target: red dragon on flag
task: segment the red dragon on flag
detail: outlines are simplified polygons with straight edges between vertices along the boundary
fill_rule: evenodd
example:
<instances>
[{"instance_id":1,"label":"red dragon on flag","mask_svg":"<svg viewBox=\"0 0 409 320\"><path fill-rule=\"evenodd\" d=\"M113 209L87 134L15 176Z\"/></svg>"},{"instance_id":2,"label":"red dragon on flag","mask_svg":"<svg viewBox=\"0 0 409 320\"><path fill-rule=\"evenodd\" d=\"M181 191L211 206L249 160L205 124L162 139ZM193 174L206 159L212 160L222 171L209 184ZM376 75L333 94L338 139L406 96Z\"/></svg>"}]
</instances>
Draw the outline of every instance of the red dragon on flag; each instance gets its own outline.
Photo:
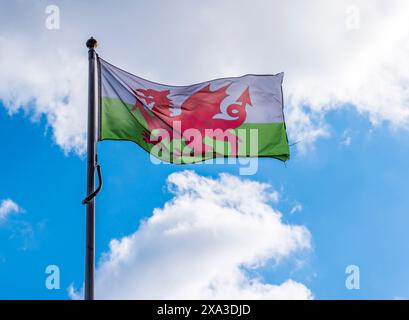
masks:
<instances>
[{"instance_id":1,"label":"red dragon on flag","mask_svg":"<svg viewBox=\"0 0 409 320\"><path fill-rule=\"evenodd\" d=\"M210 88L210 83L191 95L180 105L180 113L176 115L171 114L175 109L173 101L169 98L170 90L166 90L160 91L152 89L135 89L134 93L136 97L136 101L131 111L139 110L141 114L147 122L148 129L144 134L145 141L152 144L157 144L161 140L151 140L149 133L157 129L166 130L171 141L174 139L175 129L179 136L184 138L186 145L190 147L194 152L203 153L213 152L213 148L203 142L205 137L213 138L220 141L229 141L231 149L231 155L237 155L237 144L240 139L229 130L237 128L244 123L246 116L246 105L253 106L251 100L249 86L244 90L234 103L227 106L225 113L232 119L225 119L215 116L222 113L221 106L224 99L228 97L227 90L230 84L221 87L213 91ZM198 140L193 138L188 134L184 134L190 129L196 129L200 133L202 138ZM177 120L180 124L180 133L174 124Z\"/></svg>"}]
</instances>

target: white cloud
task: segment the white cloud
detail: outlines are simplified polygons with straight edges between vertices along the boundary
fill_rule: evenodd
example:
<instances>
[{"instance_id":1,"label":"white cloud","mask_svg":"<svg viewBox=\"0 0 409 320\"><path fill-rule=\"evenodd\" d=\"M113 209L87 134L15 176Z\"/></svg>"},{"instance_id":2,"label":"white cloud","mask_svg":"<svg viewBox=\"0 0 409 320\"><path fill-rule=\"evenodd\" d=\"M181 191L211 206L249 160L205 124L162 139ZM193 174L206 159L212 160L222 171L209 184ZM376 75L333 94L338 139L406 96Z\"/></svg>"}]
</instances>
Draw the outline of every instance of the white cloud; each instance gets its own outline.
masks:
<instances>
[{"instance_id":1,"label":"white cloud","mask_svg":"<svg viewBox=\"0 0 409 320\"><path fill-rule=\"evenodd\" d=\"M82 293L78 293L75 288L73 283L71 283L68 288L67 291L67 292L69 296L72 300L81 300L83 299L83 295Z\"/></svg>"},{"instance_id":2,"label":"white cloud","mask_svg":"<svg viewBox=\"0 0 409 320\"><path fill-rule=\"evenodd\" d=\"M23 37L0 36L0 52L7 52L0 61L0 68L2 75L0 82L0 97L6 105L10 114L14 114L22 108L31 115L32 119L36 120L45 114L48 125L52 127L55 142L67 152L73 151L81 155L85 150L85 139L86 107L87 85L86 73L87 64L76 56L62 50L47 50L47 44L43 50L33 47L33 42Z\"/></svg>"},{"instance_id":3,"label":"white cloud","mask_svg":"<svg viewBox=\"0 0 409 320\"><path fill-rule=\"evenodd\" d=\"M168 186L174 197L161 208L155 209L152 216L144 222L136 232L120 239L112 239L109 252L104 255L97 269L96 276L96 297L102 299L151 299L187 299L312 299L312 293L305 285L290 279L280 284L273 284L249 274L246 270L256 270L262 266L270 266L292 256L295 252L310 249L310 232L303 226L284 224L281 219L281 213L270 206L277 201L276 191L272 192L270 185L248 180L243 180L224 173L217 179L202 177L190 171L172 173L168 178ZM70 287L71 297L78 298L78 294Z\"/></svg>"},{"instance_id":4,"label":"white cloud","mask_svg":"<svg viewBox=\"0 0 409 320\"><path fill-rule=\"evenodd\" d=\"M301 203L297 203L291 208L290 212L291 214L302 211L303 209L303 207Z\"/></svg>"},{"instance_id":5,"label":"white cloud","mask_svg":"<svg viewBox=\"0 0 409 320\"><path fill-rule=\"evenodd\" d=\"M349 146L352 142L351 131L349 129L345 129L347 130L344 130L341 136L340 143L343 146Z\"/></svg>"},{"instance_id":6,"label":"white cloud","mask_svg":"<svg viewBox=\"0 0 409 320\"><path fill-rule=\"evenodd\" d=\"M14 214L19 213L23 211L23 209L19 207L19 205L12 200L10 199L5 199L1 201L0 206L0 222L5 221L8 217L10 214Z\"/></svg>"},{"instance_id":7,"label":"white cloud","mask_svg":"<svg viewBox=\"0 0 409 320\"><path fill-rule=\"evenodd\" d=\"M324 0L298 1L209 1L203 2L186 1L154 3L149 1L143 2L123 1L119 7L114 1L102 1L97 11L94 5L79 1L59 4L61 16L61 30L48 31L45 27L45 4L32 1L23 5L15 2L4 4L0 14L2 29L0 40L1 61L0 96L11 114L23 106L36 116L44 114L53 130L55 141L66 151L72 150L80 153L85 150L85 140L87 55L84 45L87 35L99 31L95 36L101 41L100 54L115 64L139 75L164 83L185 84L216 77L231 76L247 73L266 73L285 72L284 89L286 97L286 118L291 142L302 141L296 145L302 150L307 150L318 138L328 136L330 131L324 115L329 111L351 105L360 113L368 117L375 126L386 120L393 128L409 128L409 21L407 17L409 2L405 0L354 0L353 5L358 10L360 24L358 29L347 28L351 13L349 0L329 1Z\"/></svg>"}]
</instances>

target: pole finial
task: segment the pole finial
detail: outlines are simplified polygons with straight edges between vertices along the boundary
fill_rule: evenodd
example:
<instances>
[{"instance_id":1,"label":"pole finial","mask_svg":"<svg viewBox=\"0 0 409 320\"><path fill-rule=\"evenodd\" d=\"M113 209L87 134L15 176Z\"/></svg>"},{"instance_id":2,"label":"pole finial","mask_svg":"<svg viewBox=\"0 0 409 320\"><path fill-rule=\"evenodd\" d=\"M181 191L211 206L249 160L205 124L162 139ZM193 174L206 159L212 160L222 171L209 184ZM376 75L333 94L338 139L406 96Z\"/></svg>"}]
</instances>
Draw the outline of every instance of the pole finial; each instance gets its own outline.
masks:
<instances>
[{"instance_id":1,"label":"pole finial","mask_svg":"<svg viewBox=\"0 0 409 320\"><path fill-rule=\"evenodd\" d=\"M98 43L97 44L97 40L95 40L92 36L91 38L87 40L86 45L88 49L94 49L96 48Z\"/></svg>"}]
</instances>

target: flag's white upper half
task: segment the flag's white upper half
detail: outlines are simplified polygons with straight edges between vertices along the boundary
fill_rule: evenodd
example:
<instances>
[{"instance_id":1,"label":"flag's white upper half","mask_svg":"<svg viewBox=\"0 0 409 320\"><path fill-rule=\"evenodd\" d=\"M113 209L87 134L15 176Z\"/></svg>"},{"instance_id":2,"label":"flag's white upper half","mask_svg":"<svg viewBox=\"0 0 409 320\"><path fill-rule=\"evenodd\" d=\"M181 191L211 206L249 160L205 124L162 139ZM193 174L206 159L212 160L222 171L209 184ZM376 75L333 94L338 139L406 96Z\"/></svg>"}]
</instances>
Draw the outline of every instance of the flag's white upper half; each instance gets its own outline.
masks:
<instances>
[{"instance_id":1,"label":"flag's white upper half","mask_svg":"<svg viewBox=\"0 0 409 320\"><path fill-rule=\"evenodd\" d=\"M170 90L169 98L173 104L172 110L174 117L181 112L180 108L184 101L195 93L209 85L211 91L215 91L228 85L226 92L228 96L223 100L220 107L221 113L216 117L228 120L234 119L227 114L226 110L229 105L234 104L244 91L249 87L250 97L253 106L246 109L247 117L245 123L278 123L284 121L283 112L282 83L284 74L280 73L275 75L247 75L240 77L223 78L186 86L174 86L161 84L146 80L118 68L101 59L101 75L102 97L120 98L124 103L134 104L137 98L134 91L137 89L153 89L159 91ZM152 106L141 101L147 108L151 108Z\"/></svg>"}]
</instances>

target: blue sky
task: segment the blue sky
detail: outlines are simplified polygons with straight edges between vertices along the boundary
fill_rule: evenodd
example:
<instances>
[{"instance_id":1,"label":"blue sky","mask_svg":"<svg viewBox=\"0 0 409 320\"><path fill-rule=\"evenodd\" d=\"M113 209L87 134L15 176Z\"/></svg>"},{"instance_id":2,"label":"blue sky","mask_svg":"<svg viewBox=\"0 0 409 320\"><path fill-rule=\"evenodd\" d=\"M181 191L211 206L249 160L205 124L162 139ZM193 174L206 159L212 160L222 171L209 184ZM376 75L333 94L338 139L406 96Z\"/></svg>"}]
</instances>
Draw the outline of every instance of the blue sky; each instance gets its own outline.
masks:
<instances>
[{"instance_id":1,"label":"blue sky","mask_svg":"<svg viewBox=\"0 0 409 320\"><path fill-rule=\"evenodd\" d=\"M295 152L287 167L275 160L261 159L259 172L253 179L270 183L283 190L284 201L280 205L285 221L306 225L313 235L313 249L305 256L306 264L301 270L295 271L293 261L275 268L267 266L261 272L267 279L282 280L290 274L310 287L316 298L325 299L383 298L406 297L409 293L406 284L409 279L407 250L409 241L406 226L409 221L406 211L409 205L405 192L409 183L407 167L408 145L406 132L392 132L385 128L378 128L368 134L369 124L352 110L329 115L334 126L334 137L319 142L311 156L301 157ZM44 122L32 123L22 113L11 117L1 110L1 133L4 137L1 170L2 181L0 193L13 199L25 209L24 213L10 217L8 224L1 226L1 298L58 299L68 298L66 289L72 281L79 285L83 280L84 228L84 208L80 203L85 187L85 161L77 156L65 156L52 141L49 133L44 134ZM110 239L119 238L134 231L142 218L150 216L153 208L162 206L170 197L163 189L167 175L174 171L186 169L178 166L155 166L150 163L148 155L130 142L102 142L99 146L105 186L97 201L97 256L108 249L107 245ZM61 269L61 290L50 291L45 288L45 266L56 263ZM361 270L361 289L354 291L345 289L345 267L351 264L357 264ZM236 172L235 168L224 166L190 166L200 174L215 176L221 172ZM348 147L340 146L339 136L347 122L355 141ZM294 214L289 213L295 201L303 204L303 210ZM31 232L24 232L27 225ZM389 152L382 151L388 145Z\"/></svg>"},{"instance_id":2,"label":"blue sky","mask_svg":"<svg viewBox=\"0 0 409 320\"><path fill-rule=\"evenodd\" d=\"M185 83L254 70L261 73L287 71L283 86L288 96L286 108L290 142L300 141L291 148L291 159L287 164L271 159L260 159L257 174L241 178L269 184L281 195L271 206L282 213L282 224L305 226L311 236L310 247L287 252L283 260L274 261L274 255L262 259L262 264L253 268L242 268L248 279L259 278L262 284L279 284L291 279L304 286L318 299L388 299L409 297L409 255L408 210L409 172L407 162L409 155L409 135L407 121L407 78L390 65L397 58L387 52L373 58L380 63L375 69L384 79L378 81L363 66L356 78L361 82L356 87L337 75L342 66L332 67L330 63L339 59L339 49L330 50L321 58L316 56L310 64L288 54L296 44L284 45L281 53L271 58L274 62L266 61L259 38L252 39L253 51L234 54L240 46L233 38L214 59L212 48L220 42L207 36L198 44L191 40L200 34L201 28L183 34L183 25L171 25L168 38L187 37L195 46L190 57L180 58L180 48L175 45L167 56L157 53L164 31L160 27L151 30L151 38L142 38L144 52L118 50L115 42L138 35L133 30L125 31L119 25L112 29L100 22L97 31L104 40L100 53L109 61L134 73L156 81ZM78 291L83 284L85 208L80 204L85 192L86 165L83 150L84 120L86 89L71 80L80 77L79 84L86 84L86 49L82 41L94 31L80 14L75 16L80 3L61 2L61 30L48 31L44 26L44 8L49 4L45 2L30 7L34 15L19 26L6 18L1 47L10 50L18 39L29 39L31 34L38 34L40 43L50 50L42 54L30 39L26 47L33 50L32 58L26 56L31 71L21 72L4 83L0 92L0 134L3 138L0 162L0 201L11 198L21 209L0 220L0 299L69 299L68 288L72 283ZM110 241L135 234L142 222L151 217L155 208L161 208L177 197L166 189L169 174L192 169L197 175L217 180L221 173L239 176L238 166L228 165L153 165L144 150L129 142L103 141L98 146L105 185L97 200L96 245L97 261L105 253L114 251L109 245ZM399 15L394 11L383 13L382 1L378 2L377 13L366 11L367 3L361 0L358 4L364 23L361 34L345 41L350 51L358 56L373 44L370 39L362 49L357 43L359 39L369 39L378 29L371 21L377 17ZM59 266L61 273L61 290L48 290L45 286L45 267L52 264ZM360 290L348 290L345 285L347 265L357 265L360 269ZM286 22L279 19L276 26L251 24L247 27L255 35L262 26L272 36L271 43L278 41ZM200 22L210 35L216 35L212 28L217 17L207 17L213 11L210 3L201 6ZM73 60L68 63L54 52L71 47L64 42L71 43ZM165 13L146 11L147 26ZM100 15L106 15L114 5L107 0L98 10ZM174 266L162 265L165 276L173 277ZM318 34L324 47L333 34ZM47 37L51 31L53 39L62 38L54 49ZM276 8L292 17L287 6L275 3ZM71 89L52 87L55 80L60 80ZM338 31L338 26L329 24L328 30L347 34L351 30ZM288 35L299 36L299 28L288 29ZM271 9L271 5L260 1L255 7ZM186 10L194 16L197 8L185 4ZM346 56L345 69L351 67L349 53L342 53ZM1 1L2 9L20 10ZM220 7L223 14L228 14L232 4ZM259 54L264 62L247 62ZM327 7L328 24L335 13ZM176 262L177 268L189 267L189 263ZM0 65L7 76L11 75L5 63ZM336 8L345 16L345 3ZM315 51L309 47L304 49L306 57ZM32 70L42 70L41 76L33 76ZM144 3L136 9L147 9L150 4ZM169 14L181 11L181 5L173 9ZM301 210L290 213L298 203ZM149 271L149 265L142 266L134 266ZM403 31L396 44L407 35ZM81 25L87 32L77 33ZM209 60L200 60L208 52ZM312 65L318 67L311 76ZM188 281L180 275L179 282ZM90 9L84 4L84 14ZM64 72L59 68L64 60ZM16 61L9 57L10 66ZM208 248L219 250L217 245ZM134 62L134 55L141 62Z\"/></svg>"}]
</instances>

